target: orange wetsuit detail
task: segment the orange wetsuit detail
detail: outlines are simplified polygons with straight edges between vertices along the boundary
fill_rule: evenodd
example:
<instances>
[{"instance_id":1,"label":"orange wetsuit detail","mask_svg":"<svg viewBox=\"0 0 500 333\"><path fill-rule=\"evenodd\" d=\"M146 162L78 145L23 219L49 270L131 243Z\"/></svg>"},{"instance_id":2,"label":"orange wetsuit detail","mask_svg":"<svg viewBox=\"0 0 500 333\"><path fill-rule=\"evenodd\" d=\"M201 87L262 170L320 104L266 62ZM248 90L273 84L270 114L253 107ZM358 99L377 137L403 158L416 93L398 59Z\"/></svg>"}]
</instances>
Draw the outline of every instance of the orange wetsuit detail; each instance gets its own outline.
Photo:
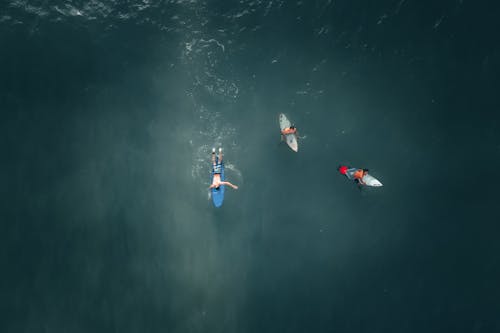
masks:
<instances>
[{"instance_id":1,"label":"orange wetsuit detail","mask_svg":"<svg viewBox=\"0 0 500 333\"><path fill-rule=\"evenodd\" d=\"M364 175L364 173L362 169L359 169L355 171L353 175L354 178L357 179L362 179Z\"/></svg>"},{"instance_id":2,"label":"orange wetsuit detail","mask_svg":"<svg viewBox=\"0 0 500 333\"><path fill-rule=\"evenodd\" d=\"M296 133L296 129L293 129L287 128L283 130L282 133L282 134L286 135L288 134L292 134Z\"/></svg>"}]
</instances>

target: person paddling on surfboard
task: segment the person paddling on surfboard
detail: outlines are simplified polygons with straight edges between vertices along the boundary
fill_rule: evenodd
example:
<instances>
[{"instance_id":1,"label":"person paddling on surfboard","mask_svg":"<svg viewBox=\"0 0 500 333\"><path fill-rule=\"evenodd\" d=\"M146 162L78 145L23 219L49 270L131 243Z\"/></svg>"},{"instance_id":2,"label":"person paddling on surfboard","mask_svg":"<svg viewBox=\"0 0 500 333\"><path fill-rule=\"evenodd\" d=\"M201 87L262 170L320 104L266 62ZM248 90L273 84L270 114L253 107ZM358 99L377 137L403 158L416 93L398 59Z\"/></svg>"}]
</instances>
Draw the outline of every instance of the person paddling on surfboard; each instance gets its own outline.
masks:
<instances>
[{"instance_id":1,"label":"person paddling on surfboard","mask_svg":"<svg viewBox=\"0 0 500 333\"><path fill-rule=\"evenodd\" d=\"M298 152L298 132L296 128L290 121L285 114L281 113L279 115L279 124L281 137L281 141L284 141L294 152Z\"/></svg>"},{"instance_id":2,"label":"person paddling on surfboard","mask_svg":"<svg viewBox=\"0 0 500 333\"><path fill-rule=\"evenodd\" d=\"M219 148L219 156L217 161L216 159L215 152L215 148L212 148L212 155L213 175L213 179L212 183L209 188L209 189L213 189L214 187L217 191L219 189L221 185L227 185L234 189L238 189L238 186L234 185L231 183L227 181L221 181L222 163L222 148Z\"/></svg>"},{"instance_id":3,"label":"person paddling on surfboard","mask_svg":"<svg viewBox=\"0 0 500 333\"><path fill-rule=\"evenodd\" d=\"M350 168L346 166L340 166L338 169L340 173L344 175L348 178L352 180L360 185L366 185L363 180L363 177L368 174L369 169L362 169Z\"/></svg>"}]
</instances>

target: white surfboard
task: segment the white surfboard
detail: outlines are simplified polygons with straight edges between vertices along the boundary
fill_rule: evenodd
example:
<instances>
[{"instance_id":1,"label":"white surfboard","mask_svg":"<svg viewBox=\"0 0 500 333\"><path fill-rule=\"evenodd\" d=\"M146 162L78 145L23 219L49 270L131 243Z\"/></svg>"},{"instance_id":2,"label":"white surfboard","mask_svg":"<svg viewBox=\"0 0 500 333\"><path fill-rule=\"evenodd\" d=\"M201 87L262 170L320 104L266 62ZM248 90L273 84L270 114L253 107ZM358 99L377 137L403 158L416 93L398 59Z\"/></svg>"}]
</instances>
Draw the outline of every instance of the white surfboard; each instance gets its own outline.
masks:
<instances>
[{"instance_id":1,"label":"white surfboard","mask_svg":"<svg viewBox=\"0 0 500 333\"><path fill-rule=\"evenodd\" d=\"M293 151L298 152L298 145L297 136L294 134L289 134L284 136L287 144ZM291 123L283 113L282 112L279 116L279 122L281 131L282 130L291 126Z\"/></svg>"},{"instance_id":2,"label":"white surfboard","mask_svg":"<svg viewBox=\"0 0 500 333\"><path fill-rule=\"evenodd\" d=\"M369 174L366 174L362 179L366 186L379 187L383 186L383 184L378 180L374 177Z\"/></svg>"}]
</instances>

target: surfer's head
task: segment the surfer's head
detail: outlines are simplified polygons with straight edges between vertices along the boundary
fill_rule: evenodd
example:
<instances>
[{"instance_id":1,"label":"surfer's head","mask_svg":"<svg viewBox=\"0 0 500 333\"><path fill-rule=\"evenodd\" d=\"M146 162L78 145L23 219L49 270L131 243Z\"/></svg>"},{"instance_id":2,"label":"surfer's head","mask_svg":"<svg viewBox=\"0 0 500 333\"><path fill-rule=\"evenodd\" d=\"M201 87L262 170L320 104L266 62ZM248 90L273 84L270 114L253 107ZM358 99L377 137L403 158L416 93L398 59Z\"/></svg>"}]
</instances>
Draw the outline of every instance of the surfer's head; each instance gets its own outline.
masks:
<instances>
[{"instance_id":1,"label":"surfer's head","mask_svg":"<svg viewBox=\"0 0 500 333\"><path fill-rule=\"evenodd\" d=\"M294 130L292 129L295 129L295 127L296 126L292 125L291 124L290 129Z\"/></svg>"},{"instance_id":2,"label":"surfer's head","mask_svg":"<svg viewBox=\"0 0 500 333\"><path fill-rule=\"evenodd\" d=\"M367 169L363 169L363 173L366 174L367 174L369 170Z\"/></svg>"},{"instance_id":3,"label":"surfer's head","mask_svg":"<svg viewBox=\"0 0 500 333\"><path fill-rule=\"evenodd\" d=\"M347 166L340 166L339 165L338 170L341 174L346 175L348 167L347 169Z\"/></svg>"}]
</instances>

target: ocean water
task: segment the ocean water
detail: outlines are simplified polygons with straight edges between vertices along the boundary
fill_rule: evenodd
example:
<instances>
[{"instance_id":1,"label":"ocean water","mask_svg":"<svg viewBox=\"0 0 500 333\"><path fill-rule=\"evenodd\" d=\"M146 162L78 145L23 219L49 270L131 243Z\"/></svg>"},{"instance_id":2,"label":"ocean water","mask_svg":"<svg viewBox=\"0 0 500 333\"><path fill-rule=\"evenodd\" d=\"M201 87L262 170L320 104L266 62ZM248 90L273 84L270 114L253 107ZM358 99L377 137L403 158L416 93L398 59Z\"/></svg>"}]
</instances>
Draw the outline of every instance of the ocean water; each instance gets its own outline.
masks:
<instances>
[{"instance_id":1,"label":"ocean water","mask_svg":"<svg viewBox=\"0 0 500 333\"><path fill-rule=\"evenodd\" d=\"M390 0L231 1L124 1L102 0L43 1L7 0L0 3L0 94L2 163L1 210L1 332L500 332L500 265L498 183L495 173L500 161L499 106L500 46L497 41L499 5L494 2ZM223 207L215 210L208 195L211 147L223 147L228 179L240 187L237 191L228 189ZM384 183L383 187L359 189L335 170L340 163L365 168ZM299 152L295 154L279 140L278 113L285 112L300 131Z\"/></svg>"}]
</instances>

